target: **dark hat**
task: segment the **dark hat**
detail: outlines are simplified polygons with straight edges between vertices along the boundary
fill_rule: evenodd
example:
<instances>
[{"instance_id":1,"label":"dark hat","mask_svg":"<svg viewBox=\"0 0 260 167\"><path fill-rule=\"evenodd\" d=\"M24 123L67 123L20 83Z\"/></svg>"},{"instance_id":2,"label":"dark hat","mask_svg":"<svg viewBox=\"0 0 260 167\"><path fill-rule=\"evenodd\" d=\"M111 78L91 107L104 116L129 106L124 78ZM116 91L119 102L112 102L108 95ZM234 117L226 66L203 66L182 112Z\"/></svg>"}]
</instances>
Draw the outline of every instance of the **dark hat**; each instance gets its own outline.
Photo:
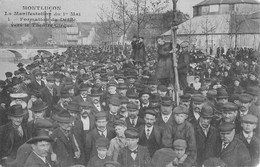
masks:
<instances>
[{"instance_id":1,"label":"dark hat","mask_svg":"<svg viewBox=\"0 0 260 167\"><path fill-rule=\"evenodd\" d=\"M110 143L109 139L108 139L104 137L101 137L97 139L96 142L96 147L108 147Z\"/></svg>"},{"instance_id":2,"label":"dark hat","mask_svg":"<svg viewBox=\"0 0 260 167\"><path fill-rule=\"evenodd\" d=\"M241 79L239 77L235 77L234 76L233 81L237 81L241 82Z\"/></svg>"},{"instance_id":3,"label":"dark hat","mask_svg":"<svg viewBox=\"0 0 260 167\"><path fill-rule=\"evenodd\" d=\"M251 95L247 94L240 94L239 97L239 101L242 103L250 103L253 99L253 97Z\"/></svg>"},{"instance_id":4,"label":"dark hat","mask_svg":"<svg viewBox=\"0 0 260 167\"><path fill-rule=\"evenodd\" d=\"M146 109L145 114L149 114L155 116L157 116L156 110L155 112L153 109Z\"/></svg>"},{"instance_id":5,"label":"dark hat","mask_svg":"<svg viewBox=\"0 0 260 167\"><path fill-rule=\"evenodd\" d=\"M242 122L249 123L257 124L258 123L258 119L255 115L251 114L248 114L242 117Z\"/></svg>"},{"instance_id":6,"label":"dark hat","mask_svg":"<svg viewBox=\"0 0 260 167\"><path fill-rule=\"evenodd\" d=\"M53 141L53 139L51 139L48 133L49 132L43 129L39 130L35 133L37 133L36 136L35 136L26 142L29 144L34 144L40 141L54 142Z\"/></svg>"},{"instance_id":7,"label":"dark hat","mask_svg":"<svg viewBox=\"0 0 260 167\"><path fill-rule=\"evenodd\" d=\"M161 101L161 96L157 93L153 94L151 94L151 96L149 100L151 103L160 103Z\"/></svg>"},{"instance_id":8,"label":"dark hat","mask_svg":"<svg viewBox=\"0 0 260 167\"><path fill-rule=\"evenodd\" d=\"M212 157L204 161L203 166L206 167L226 167L226 166L225 162L220 159L221 158Z\"/></svg>"},{"instance_id":9,"label":"dark hat","mask_svg":"<svg viewBox=\"0 0 260 167\"><path fill-rule=\"evenodd\" d=\"M35 70L34 72L33 70L33 75L36 76L41 76L42 74L40 70Z\"/></svg>"},{"instance_id":10,"label":"dark hat","mask_svg":"<svg viewBox=\"0 0 260 167\"><path fill-rule=\"evenodd\" d=\"M119 79L126 79L126 78L123 74L120 74L116 75L116 77L117 81Z\"/></svg>"},{"instance_id":11,"label":"dark hat","mask_svg":"<svg viewBox=\"0 0 260 167\"><path fill-rule=\"evenodd\" d=\"M205 96L198 94L194 95L191 97L193 103L197 103L201 104L205 102L207 101L205 100L207 100Z\"/></svg>"},{"instance_id":12,"label":"dark hat","mask_svg":"<svg viewBox=\"0 0 260 167\"><path fill-rule=\"evenodd\" d=\"M102 90L100 88L94 87L91 89L91 94L89 96L95 97L100 96L103 94Z\"/></svg>"},{"instance_id":13,"label":"dark hat","mask_svg":"<svg viewBox=\"0 0 260 167\"><path fill-rule=\"evenodd\" d=\"M6 86L6 82L2 80L0 80L0 87L3 88Z\"/></svg>"},{"instance_id":14,"label":"dark hat","mask_svg":"<svg viewBox=\"0 0 260 167\"><path fill-rule=\"evenodd\" d=\"M13 73L12 75L12 72L7 72L5 73L6 77L12 77Z\"/></svg>"},{"instance_id":15,"label":"dark hat","mask_svg":"<svg viewBox=\"0 0 260 167\"><path fill-rule=\"evenodd\" d=\"M186 140L182 139L178 139L173 142L173 146L176 150L176 148L182 149L186 149L187 148L187 144Z\"/></svg>"},{"instance_id":16,"label":"dark hat","mask_svg":"<svg viewBox=\"0 0 260 167\"><path fill-rule=\"evenodd\" d=\"M128 104L129 102L129 101L128 97L124 96L123 96L120 98L121 104Z\"/></svg>"},{"instance_id":17,"label":"dark hat","mask_svg":"<svg viewBox=\"0 0 260 167\"><path fill-rule=\"evenodd\" d=\"M221 109L223 112L228 111L237 111L238 110L238 106L234 103L230 102L226 102L228 103L223 104L221 108Z\"/></svg>"},{"instance_id":18,"label":"dark hat","mask_svg":"<svg viewBox=\"0 0 260 167\"><path fill-rule=\"evenodd\" d=\"M22 105L16 104L12 106L10 106L7 110L7 115L10 116L17 117L21 117L27 114L27 111L25 110L23 110Z\"/></svg>"},{"instance_id":19,"label":"dark hat","mask_svg":"<svg viewBox=\"0 0 260 167\"><path fill-rule=\"evenodd\" d=\"M135 103L131 102L127 104L127 110L130 111L134 111L138 110L138 107Z\"/></svg>"},{"instance_id":20,"label":"dark hat","mask_svg":"<svg viewBox=\"0 0 260 167\"><path fill-rule=\"evenodd\" d=\"M53 75L48 75L46 78L47 81L50 82L55 82L55 79Z\"/></svg>"},{"instance_id":21,"label":"dark hat","mask_svg":"<svg viewBox=\"0 0 260 167\"><path fill-rule=\"evenodd\" d=\"M110 80L107 84L107 87L109 87L113 86L117 87L117 81L116 83L113 79L111 82Z\"/></svg>"},{"instance_id":22,"label":"dark hat","mask_svg":"<svg viewBox=\"0 0 260 167\"><path fill-rule=\"evenodd\" d=\"M69 112L67 110L64 110L60 111L57 115L56 113L53 117L54 120L62 123L70 123L74 121L75 120L73 116L71 116Z\"/></svg>"},{"instance_id":23,"label":"dark hat","mask_svg":"<svg viewBox=\"0 0 260 167\"><path fill-rule=\"evenodd\" d=\"M81 111L78 104L74 102L69 102L65 107L66 109L72 111L76 112L80 112Z\"/></svg>"},{"instance_id":24,"label":"dark hat","mask_svg":"<svg viewBox=\"0 0 260 167\"><path fill-rule=\"evenodd\" d=\"M69 74L74 75L78 75L78 72L76 71L71 71L71 73Z\"/></svg>"},{"instance_id":25,"label":"dark hat","mask_svg":"<svg viewBox=\"0 0 260 167\"><path fill-rule=\"evenodd\" d=\"M217 90L213 89L210 90L209 89L206 95L208 98L215 98L217 95Z\"/></svg>"},{"instance_id":26,"label":"dark hat","mask_svg":"<svg viewBox=\"0 0 260 167\"><path fill-rule=\"evenodd\" d=\"M152 77L153 78L149 78L148 81L148 83L146 84L151 85L158 85L158 83L157 79Z\"/></svg>"},{"instance_id":27,"label":"dark hat","mask_svg":"<svg viewBox=\"0 0 260 167\"><path fill-rule=\"evenodd\" d=\"M189 47L189 42L187 41L185 41L181 43L180 46L182 48Z\"/></svg>"},{"instance_id":28,"label":"dark hat","mask_svg":"<svg viewBox=\"0 0 260 167\"><path fill-rule=\"evenodd\" d=\"M220 131L220 132L224 132L231 131L234 129L235 129L235 124L229 122L225 122L223 123L218 127Z\"/></svg>"},{"instance_id":29,"label":"dark hat","mask_svg":"<svg viewBox=\"0 0 260 167\"><path fill-rule=\"evenodd\" d=\"M21 79L17 78L14 77L12 80L12 84L13 86L18 84L22 83Z\"/></svg>"},{"instance_id":30,"label":"dark hat","mask_svg":"<svg viewBox=\"0 0 260 167\"><path fill-rule=\"evenodd\" d=\"M128 98L137 99L139 98L137 93L130 89L128 91L127 89L126 95Z\"/></svg>"},{"instance_id":31,"label":"dark hat","mask_svg":"<svg viewBox=\"0 0 260 167\"><path fill-rule=\"evenodd\" d=\"M81 78L83 80L88 80L92 78L89 74L86 73L82 75Z\"/></svg>"},{"instance_id":32,"label":"dark hat","mask_svg":"<svg viewBox=\"0 0 260 167\"><path fill-rule=\"evenodd\" d=\"M148 88L144 88L139 94L139 98L140 97L145 94L148 94L150 97L151 93L150 90Z\"/></svg>"},{"instance_id":33,"label":"dark hat","mask_svg":"<svg viewBox=\"0 0 260 167\"><path fill-rule=\"evenodd\" d=\"M229 99L230 102L234 102L235 100L239 100L239 98L240 94L236 93L233 94L232 93Z\"/></svg>"},{"instance_id":34,"label":"dark hat","mask_svg":"<svg viewBox=\"0 0 260 167\"><path fill-rule=\"evenodd\" d=\"M166 86L164 85L159 85L157 89L161 91L162 92L167 92L168 90Z\"/></svg>"},{"instance_id":35,"label":"dark hat","mask_svg":"<svg viewBox=\"0 0 260 167\"><path fill-rule=\"evenodd\" d=\"M139 134L137 129L133 128L129 128L126 130L125 130L124 134L125 132L125 137L128 138L136 139L139 138Z\"/></svg>"},{"instance_id":36,"label":"dark hat","mask_svg":"<svg viewBox=\"0 0 260 167\"><path fill-rule=\"evenodd\" d=\"M23 67L25 65L22 63L18 63L17 67Z\"/></svg>"},{"instance_id":37,"label":"dark hat","mask_svg":"<svg viewBox=\"0 0 260 167\"><path fill-rule=\"evenodd\" d=\"M40 112L48 108L48 105L44 102L41 100L36 100L36 101L32 103L31 111L32 110L34 112Z\"/></svg>"},{"instance_id":38,"label":"dark hat","mask_svg":"<svg viewBox=\"0 0 260 167\"><path fill-rule=\"evenodd\" d=\"M106 112L99 112L95 114L96 121L97 120L106 118L104 119L106 119L108 115L107 114Z\"/></svg>"},{"instance_id":39,"label":"dark hat","mask_svg":"<svg viewBox=\"0 0 260 167\"><path fill-rule=\"evenodd\" d=\"M124 83L119 83L117 87L117 89L128 89L127 85Z\"/></svg>"},{"instance_id":40,"label":"dark hat","mask_svg":"<svg viewBox=\"0 0 260 167\"><path fill-rule=\"evenodd\" d=\"M219 99L228 98L229 97L227 92L226 89L220 88L222 89L218 89L217 93L217 97L215 98Z\"/></svg>"},{"instance_id":41,"label":"dark hat","mask_svg":"<svg viewBox=\"0 0 260 167\"><path fill-rule=\"evenodd\" d=\"M121 100L120 99L116 97L112 97L109 102L109 104L116 106L120 106L121 104Z\"/></svg>"},{"instance_id":42,"label":"dark hat","mask_svg":"<svg viewBox=\"0 0 260 167\"><path fill-rule=\"evenodd\" d=\"M191 99L191 95L187 93L185 93L185 94L180 96L180 99L183 101L190 101Z\"/></svg>"},{"instance_id":43,"label":"dark hat","mask_svg":"<svg viewBox=\"0 0 260 167\"><path fill-rule=\"evenodd\" d=\"M86 83L81 83L79 86L79 90L82 91L88 91L92 86L92 85L87 83L85 84Z\"/></svg>"},{"instance_id":44,"label":"dark hat","mask_svg":"<svg viewBox=\"0 0 260 167\"><path fill-rule=\"evenodd\" d=\"M260 92L259 90L260 90L259 88L255 86L250 86L252 87L247 87L246 92L246 93L251 95L254 96L258 96Z\"/></svg>"},{"instance_id":45,"label":"dark hat","mask_svg":"<svg viewBox=\"0 0 260 167\"><path fill-rule=\"evenodd\" d=\"M48 129L53 128L53 123L47 119L43 119L39 118L35 120L34 127L36 129Z\"/></svg>"},{"instance_id":46,"label":"dark hat","mask_svg":"<svg viewBox=\"0 0 260 167\"><path fill-rule=\"evenodd\" d=\"M114 126L122 126L127 127L127 125L125 121L121 119L119 119L114 122Z\"/></svg>"},{"instance_id":47,"label":"dark hat","mask_svg":"<svg viewBox=\"0 0 260 167\"><path fill-rule=\"evenodd\" d=\"M212 118L214 116L214 112L213 107L208 104L204 104L201 109L200 116L200 117L207 118Z\"/></svg>"},{"instance_id":48,"label":"dark hat","mask_svg":"<svg viewBox=\"0 0 260 167\"><path fill-rule=\"evenodd\" d=\"M130 74L126 76L128 80L129 79L132 78L137 79L137 75L135 74Z\"/></svg>"},{"instance_id":49,"label":"dark hat","mask_svg":"<svg viewBox=\"0 0 260 167\"><path fill-rule=\"evenodd\" d=\"M162 96L161 105L164 106L172 106L174 104L171 97L167 96L163 97Z\"/></svg>"},{"instance_id":50,"label":"dark hat","mask_svg":"<svg viewBox=\"0 0 260 167\"><path fill-rule=\"evenodd\" d=\"M63 84L66 85L73 85L73 83L72 78L68 77L67 76L64 80Z\"/></svg>"},{"instance_id":51,"label":"dark hat","mask_svg":"<svg viewBox=\"0 0 260 167\"><path fill-rule=\"evenodd\" d=\"M173 113L176 114L187 114L188 116L189 112L187 108L188 107L182 106L184 105L180 105L178 106L173 109Z\"/></svg>"},{"instance_id":52,"label":"dark hat","mask_svg":"<svg viewBox=\"0 0 260 167\"><path fill-rule=\"evenodd\" d=\"M62 98L66 98L71 97L71 94L69 92L70 89L73 89L73 86L71 85L63 85L65 86L61 89L60 93L60 97Z\"/></svg>"},{"instance_id":53,"label":"dark hat","mask_svg":"<svg viewBox=\"0 0 260 167\"><path fill-rule=\"evenodd\" d=\"M120 167L121 166L120 163L119 163L116 161L107 161L104 163L104 167Z\"/></svg>"},{"instance_id":54,"label":"dark hat","mask_svg":"<svg viewBox=\"0 0 260 167\"><path fill-rule=\"evenodd\" d=\"M200 92L205 91L209 90L208 89L208 87L204 85L200 87L202 88L199 89Z\"/></svg>"}]
</instances>

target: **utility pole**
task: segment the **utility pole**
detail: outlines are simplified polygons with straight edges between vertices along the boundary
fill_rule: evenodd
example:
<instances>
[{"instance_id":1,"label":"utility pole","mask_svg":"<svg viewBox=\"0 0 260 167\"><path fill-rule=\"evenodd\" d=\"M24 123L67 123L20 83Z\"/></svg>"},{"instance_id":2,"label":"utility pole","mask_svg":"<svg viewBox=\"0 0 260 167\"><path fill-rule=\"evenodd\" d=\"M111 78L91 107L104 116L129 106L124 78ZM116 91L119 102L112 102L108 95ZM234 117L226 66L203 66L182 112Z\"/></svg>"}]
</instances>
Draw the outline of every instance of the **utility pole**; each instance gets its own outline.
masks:
<instances>
[{"instance_id":1,"label":"utility pole","mask_svg":"<svg viewBox=\"0 0 260 167\"><path fill-rule=\"evenodd\" d=\"M177 44L176 37L176 33L178 28L176 24L177 24L177 1L179 0L172 0L173 4L173 16L171 28L172 43L173 53L173 69L175 78L173 82L175 94L175 100L177 105L179 105L179 98L180 90L178 74L177 65L176 47L176 42Z\"/></svg>"}]
</instances>

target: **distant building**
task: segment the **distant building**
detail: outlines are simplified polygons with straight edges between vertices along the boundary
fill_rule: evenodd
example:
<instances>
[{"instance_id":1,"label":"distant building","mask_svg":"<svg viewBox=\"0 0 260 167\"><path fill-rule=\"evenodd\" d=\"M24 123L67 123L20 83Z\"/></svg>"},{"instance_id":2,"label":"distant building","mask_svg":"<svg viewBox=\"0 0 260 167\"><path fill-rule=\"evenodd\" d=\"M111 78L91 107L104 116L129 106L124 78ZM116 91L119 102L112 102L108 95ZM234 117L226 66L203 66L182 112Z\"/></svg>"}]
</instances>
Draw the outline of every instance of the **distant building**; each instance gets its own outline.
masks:
<instances>
[{"instance_id":1,"label":"distant building","mask_svg":"<svg viewBox=\"0 0 260 167\"><path fill-rule=\"evenodd\" d=\"M260 0L205 0L200 3L194 6L193 7L193 18L190 19L183 23L178 26L177 35L177 40L179 43L183 41L188 41L196 47L201 49L206 50L206 48L211 48L214 50L220 46L226 48L235 47L235 45L238 47L248 47L256 49L260 47L260 7ZM170 34L170 30L161 35L169 38Z\"/></svg>"}]
</instances>

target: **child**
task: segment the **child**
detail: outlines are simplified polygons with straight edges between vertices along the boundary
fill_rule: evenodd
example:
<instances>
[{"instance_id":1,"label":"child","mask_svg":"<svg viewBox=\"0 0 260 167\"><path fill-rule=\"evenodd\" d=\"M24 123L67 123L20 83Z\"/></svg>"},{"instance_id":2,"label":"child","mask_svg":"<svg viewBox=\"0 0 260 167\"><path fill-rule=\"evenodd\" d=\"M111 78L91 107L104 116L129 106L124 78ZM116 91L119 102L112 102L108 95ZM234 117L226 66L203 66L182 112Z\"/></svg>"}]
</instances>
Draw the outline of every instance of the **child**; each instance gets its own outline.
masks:
<instances>
[{"instance_id":1,"label":"child","mask_svg":"<svg viewBox=\"0 0 260 167\"><path fill-rule=\"evenodd\" d=\"M187 120L189 111L188 110L185 106L180 105L173 109L174 119L173 124L170 126L166 126L163 136L162 141L164 146L169 148L173 148L173 144L175 140L179 139L183 139L186 140L187 144L186 154L187 156L186 160L183 163L186 165L193 165L196 159L196 143L194 129L192 125Z\"/></svg>"},{"instance_id":2,"label":"child","mask_svg":"<svg viewBox=\"0 0 260 167\"><path fill-rule=\"evenodd\" d=\"M107 138L101 137L97 139L96 144L97 151L97 155L94 155L90 160L88 163L88 167L100 167L104 166L105 162L110 160L112 159L108 156L107 155L108 147L110 143L110 142Z\"/></svg>"},{"instance_id":3,"label":"child","mask_svg":"<svg viewBox=\"0 0 260 167\"><path fill-rule=\"evenodd\" d=\"M187 146L187 144L185 140L181 139L176 139L178 140L175 140L173 144L174 152L176 157L172 160L172 162L165 166L168 167L173 167L178 166L182 164L183 164L187 157L187 153L186 155L185 153Z\"/></svg>"}]
</instances>

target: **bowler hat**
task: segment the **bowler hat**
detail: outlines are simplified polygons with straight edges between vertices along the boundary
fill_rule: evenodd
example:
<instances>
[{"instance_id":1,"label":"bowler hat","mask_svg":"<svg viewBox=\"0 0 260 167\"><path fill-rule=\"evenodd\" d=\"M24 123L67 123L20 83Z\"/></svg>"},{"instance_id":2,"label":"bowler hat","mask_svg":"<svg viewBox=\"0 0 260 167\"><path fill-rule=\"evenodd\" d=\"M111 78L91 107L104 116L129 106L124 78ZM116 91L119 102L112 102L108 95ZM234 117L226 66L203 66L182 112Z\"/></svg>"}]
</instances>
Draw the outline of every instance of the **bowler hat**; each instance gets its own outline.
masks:
<instances>
[{"instance_id":1,"label":"bowler hat","mask_svg":"<svg viewBox=\"0 0 260 167\"><path fill-rule=\"evenodd\" d=\"M66 109L71 111L80 112L81 111L78 104L73 102L70 102L66 105L65 106Z\"/></svg>"},{"instance_id":2,"label":"bowler hat","mask_svg":"<svg viewBox=\"0 0 260 167\"><path fill-rule=\"evenodd\" d=\"M138 99L138 94L133 91L134 90L129 89L128 91L127 89L126 96L129 97L127 98Z\"/></svg>"},{"instance_id":3,"label":"bowler hat","mask_svg":"<svg viewBox=\"0 0 260 167\"><path fill-rule=\"evenodd\" d=\"M167 92L168 90L166 86L164 85L159 85L157 89L161 91L162 92Z\"/></svg>"},{"instance_id":4,"label":"bowler hat","mask_svg":"<svg viewBox=\"0 0 260 167\"><path fill-rule=\"evenodd\" d=\"M185 94L180 96L180 99L183 101L190 101L191 99L191 95L187 93L185 93Z\"/></svg>"},{"instance_id":5,"label":"bowler hat","mask_svg":"<svg viewBox=\"0 0 260 167\"><path fill-rule=\"evenodd\" d=\"M6 77L12 77L13 73L12 75L12 72L7 72L5 73Z\"/></svg>"},{"instance_id":6,"label":"bowler hat","mask_svg":"<svg viewBox=\"0 0 260 167\"><path fill-rule=\"evenodd\" d=\"M124 83L119 83L117 87L117 89L128 89L127 85Z\"/></svg>"},{"instance_id":7,"label":"bowler hat","mask_svg":"<svg viewBox=\"0 0 260 167\"><path fill-rule=\"evenodd\" d=\"M29 144L34 144L40 141L54 142L53 141L53 139L51 139L48 133L49 132L43 129L40 130L36 131L36 136L32 137L31 139L26 142Z\"/></svg>"},{"instance_id":8,"label":"bowler hat","mask_svg":"<svg viewBox=\"0 0 260 167\"><path fill-rule=\"evenodd\" d=\"M122 126L127 127L127 125L125 121L121 119L119 119L114 122L114 126Z\"/></svg>"},{"instance_id":9,"label":"bowler hat","mask_svg":"<svg viewBox=\"0 0 260 167\"><path fill-rule=\"evenodd\" d=\"M240 122L250 123L257 124L258 123L258 119L255 115L251 114L248 114L242 117L242 121Z\"/></svg>"},{"instance_id":10,"label":"bowler hat","mask_svg":"<svg viewBox=\"0 0 260 167\"><path fill-rule=\"evenodd\" d=\"M79 85L79 90L82 91L88 91L92 86L93 85L82 83Z\"/></svg>"},{"instance_id":11,"label":"bowler hat","mask_svg":"<svg viewBox=\"0 0 260 167\"><path fill-rule=\"evenodd\" d=\"M32 110L34 112L39 112L44 110L48 108L48 105L44 102L41 100L36 100L36 101L32 103L31 111Z\"/></svg>"},{"instance_id":12,"label":"bowler hat","mask_svg":"<svg viewBox=\"0 0 260 167\"><path fill-rule=\"evenodd\" d=\"M109 139L108 139L104 137L101 137L97 139L96 142L96 147L108 147L110 143Z\"/></svg>"},{"instance_id":13,"label":"bowler hat","mask_svg":"<svg viewBox=\"0 0 260 167\"><path fill-rule=\"evenodd\" d=\"M120 106L121 104L121 100L120 99L116 97L112 97L109 102L109 104L116 106Z\"/></svg>"},{"instance_id":14,"label":"bowler hat","mask_svg":"<svg viewBox=\"0 0 260 167\"><path fill-rule=\"evenodd\" d=\"M102 94L102 90L99 88L95 87L91 89L91 94L89 96L95 97L103 95Z\"/></svg>"},{"instance_id":15,"label":"bowler hat","mask_svg":"<svg viewBox=\"0 0 260 167\"><path fill-rule=\"evenodd\" d=\"M58 122L65 123L72 123L75 119L74 117L70 115L70 114L67 110L63 110L53 116L53 119Z\"/></svg>"},{"instance_id":16,"label":"bowler hat","mask_svg":"<svg viewBox=\"0 0 260 167\"><path fill-rule=\"evenodd\" d=\"M201 109L200 116L200 117L207 118L213 118L214 114L214 112L213 107L208 104L204 104Z\"/></svg>"},{"instance_id":17,"label":"bowler hat","mask_svg":"<svg viewBox=\"0 0 260 167\"><path fill-rule=\"evenodd\" d=\"M16 104L12 106L10 106L7 110L7 115L10 116L17 117L21 117L27 114L27 111L25 110L23 110L22 105Z\"/></svg>"},{"instance_id":18,"label":"bowler hat","mask_svg":"<svg viewBox=\"0 0 260 167\"><path fill-rule=\"evenodd\" d=\"M184 105L180 105L178 106L173 109L173 113L176 114L187 114L188 116L189 112L187 108L188 107L182 106Z\"/></svg>"},{"instance_id":19,"label":"bowler hat","mask_svg":"<svg viewBox=\"0 0 260 167\"><path fill-rule=\"evenodd\" d=\"M197 103L201 104L205 102L207 101L205 100L207 100L205 96L198 94L194 95L191 97L193 103Z\"/></svg>"},{"instance_id":20,"label":"bowler hat","mask_svg":"<svg viewBox=\"0 0 260 167\"><path fill-rule=\"evenodd\" d=\"M25 65L22 63L18 63L17 67L23 67Z\"/></svg>"},{"instance_id":21,"label":"bowler hat","mask_svg":"<svg viewBox=\"0 0 260 167\"><path fill-rule=\"evenodd\" d=\"M138 107L135 103L131 102L127 104L127 110L130 111L134 111L138 110Z\"/></svg>"},{"instance_id":22,"label":"bowler hat","mask_svg":"<svg viewBox=\"0 0 260 167\"><path fill-rule=\"evenodd\" d=\"M151 93L150 90L148 88L144 88L139 94L139 98L140 97L145 94L148 94L150 97Z\"/></svg>"},{"instance_id":23,"label":"bowler hat","mask_svg":"<svg viewBox=\"0 0 260 167\"><path fill-rule=\"evenodd\" d=\"M225 122L223 123L218 127L220 131L220 132L224 132L233 131L231 130L235 129L235 124L229 122Z\"/></svg>"},{"instance_id":24,"label":"bowler hat","mask_svg":"<svg viewBox=\"0 0 260 167\"><path fill-rule=\"evenodd\" d=\"M172 97L166 96L164 97L162 97L161 104L163 106L172 106L174 104L171 98Z\"/></svg>"},{"instance_id":25,"label":"bowler hat","mask_svg":"<svg viewBox=\"0 0 260 167\"><path fill-rule=\"evenodd\" d=\"M218 90L217 93L217 97L215 98L220 99L228 98L229 97L227 91L224 89L222 88Z\"/></svg>"},{"instance_id":26,"label":"bowler hat","mask_svg":"<svg viewBox=\"0 0 260 167\"><path fill-rule=\"evenodd\" d=\"M39 118L35 120L34 127L36 129L49 129L53 128L53 123L47 119L43 119Z\"/></svg>"},{"instance_id":27,"label":"bowler hat","mask_svg":"<svg viewBox=\"0 0 260 167\"><path fill-rule=\"evenodd\" d=\"M125 130L124 134L125 132L125 137L128 138L136 139L139 138L139 134L137 129L133 128L129 128L126 130Z\"/></svg>"}]
</instances>

